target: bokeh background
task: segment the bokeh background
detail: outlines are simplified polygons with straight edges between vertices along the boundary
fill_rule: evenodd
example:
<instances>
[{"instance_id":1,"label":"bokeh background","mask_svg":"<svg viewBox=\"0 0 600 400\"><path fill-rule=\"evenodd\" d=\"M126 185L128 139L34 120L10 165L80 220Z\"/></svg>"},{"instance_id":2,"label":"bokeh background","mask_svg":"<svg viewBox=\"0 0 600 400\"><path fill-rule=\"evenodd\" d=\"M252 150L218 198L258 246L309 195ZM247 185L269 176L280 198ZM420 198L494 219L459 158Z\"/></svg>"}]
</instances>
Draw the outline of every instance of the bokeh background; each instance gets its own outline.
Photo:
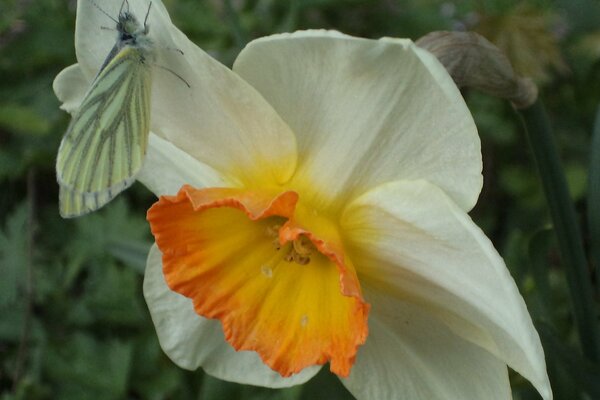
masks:
<instances>
[{"instance_id":1,"label":"bokeh background","mask_svg":"<svg viewBox=\"0 0 600 400\"><path fill-rule=\"evenodd\" d=\"M54 174L56 152L69 119L52 92L52 81L59 71L75 62L73 42L76 0L0 0L0 399L272 399L353 399L335 377L324 371L306 385L284 390L271 390L221 382L199 371L192 372L179 369L161 352L141 291L146 254L152 242L144 213L155 198L139 183L98 212L75 220L62 220L58 214L58 188ZM430 0L164 0L175 24L201 47L228 66L242 47L253 38L274 33L310 28L329 28L372 39L384 36L417 38L433 30L476 30L505 50L520 74L532 77L538 84L550 116L573 200L576 206L587 253L592 254L587 219L587 201L591 135L596 109L600 103L600 2L595 0L474 0L452 1ZM527 303L535 321L551 328L552 335L543 337L556 399L599 399L600 368L581 359L564 274L541 187L519 119L509 103L466 89L464 94L482 137L485 184L478 204L471 214L501 252ZM524 379L511 373L515 400L540 398ZM598 300L596 274L592 260L588 268Z\"/></svg>"}]
</instances>

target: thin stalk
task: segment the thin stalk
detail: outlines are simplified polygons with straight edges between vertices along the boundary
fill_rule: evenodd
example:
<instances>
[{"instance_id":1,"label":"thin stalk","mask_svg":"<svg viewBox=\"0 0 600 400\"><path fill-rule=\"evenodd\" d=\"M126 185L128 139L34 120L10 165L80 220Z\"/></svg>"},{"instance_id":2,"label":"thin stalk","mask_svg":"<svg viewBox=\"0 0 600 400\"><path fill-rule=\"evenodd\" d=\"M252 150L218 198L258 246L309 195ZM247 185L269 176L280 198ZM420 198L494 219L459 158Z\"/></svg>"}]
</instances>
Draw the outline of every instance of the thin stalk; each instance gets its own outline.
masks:
<instances>
[{"instance_id":1,"label":"thin stalk","mask_svg":"<svg viewBox=\"0 0 600 400\"><path fill-rule=\"evenodd\" d=\"M592 137L591 152L589 170L589 178L587 204L588 222L590 237L590 243L591 255L595 264L595 271L597 278L600 271L600 107L598 107Z\"/></svg>"},{"instance_id":2,"label":"thin stalk","mask_svg":"<svg viewBox=\"0 0 600 400\"><path fill-rule=\"evenodd\" d=\"M16 361L14 369L13 380L13 393L17 392L23 369L26 362L31 325L33 294L33 264L35 224L35 200L36 196L35 177L35 169L32 167L29 171L27 177L28 216L27 225L27 256L25 268L26 268L25 293L25 305L24 318Z\"/></svg>"},{"instance_id":3,"label":"thin stalk","mask_svg":"<svg viewBox=\"0 0 600 400\"><path fill-rule=\"evenodd\" d=\"M233 5L231 0L225 0L224 3L225 10L228 18L237 47L242 48L248 43L248 36L245 30L242 26L238 14L235 9Z\"/></svg>"},{"instance_id":4,"label":"thin stalk","mask_svg":"<svg viewBox=\"0 0 600 400\"><path fill-rule=\"evenodd\" d=\"M590 360L596 362L600 361L600 351L594 299L593 299L587 260L584 251L580 232L573 203L570 197L565 176L559 157L549 121L542 103L538 100L529 108L518 110L521 117L541 180L557 237L563 263L566 267L565 273L570 292L574 317L584 355Z\"/></svg>"}]
</instances>

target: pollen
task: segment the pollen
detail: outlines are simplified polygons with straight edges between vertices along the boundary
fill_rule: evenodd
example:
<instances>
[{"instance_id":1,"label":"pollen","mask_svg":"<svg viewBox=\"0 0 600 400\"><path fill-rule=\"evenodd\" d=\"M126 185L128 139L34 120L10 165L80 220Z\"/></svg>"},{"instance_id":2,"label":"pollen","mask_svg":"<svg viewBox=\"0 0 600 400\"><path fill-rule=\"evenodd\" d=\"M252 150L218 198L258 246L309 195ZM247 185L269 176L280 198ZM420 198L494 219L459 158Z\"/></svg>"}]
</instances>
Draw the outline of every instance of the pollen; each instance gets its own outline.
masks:
<instances>
[{"instance_id":1,"label":"pollen","mask_svg":"<svg viewBox=\"0 0 600 400\"><path fill-rule=\"evenodd\" d=\"M280 230L281 226L280 224L274 224L266 227L265 232L266 236L270 238L277 238L279 233L279 228Z\"/></svg>"},{"instance_id":2,"label":"pollen","mask_svg":"<svg viewBox=\"0 0 600 400\"><path fill-rule=\"evenodd\" d=\"M300 323L301 327L306 327L308 323L308 319L309 320L307 315L303 315L300 320Z\"/></svg>"},{"instance_id":3,"label":"pollen","mask_svg":"<svg viewBox=\"0 0 600 400\"><path fill-rule=\"evenodd\" d=\"M293 240L288 252L284 257L284 260L288 262L294 262L300 265L307 265L310 261L310 257L316 250L309 238L304 235L300 235L297 239Z\"/></svg>"},{"instance_id":4,"label":"pollen","mask_svg":"<svg viewBox=\"0 0 600 400\"><path fill-rule=\"evenodd\" d=\"M272 278L273 276L273 272L272 268L267 265L262 265L261 268L261 273L268 278Z\"/></svg>"},{"instance_id":5,"label":"pollen","mask_svg":"<svg viewBox=\"0 0 600 400\"><path fill-rule=\"evenodd\" d=\"M278 251L281 249L281 245L279 241L279 231L282 225L278 224L268 226L265 230L265 234L271 241L274 248Z\"/></svg>"}]
</instances>

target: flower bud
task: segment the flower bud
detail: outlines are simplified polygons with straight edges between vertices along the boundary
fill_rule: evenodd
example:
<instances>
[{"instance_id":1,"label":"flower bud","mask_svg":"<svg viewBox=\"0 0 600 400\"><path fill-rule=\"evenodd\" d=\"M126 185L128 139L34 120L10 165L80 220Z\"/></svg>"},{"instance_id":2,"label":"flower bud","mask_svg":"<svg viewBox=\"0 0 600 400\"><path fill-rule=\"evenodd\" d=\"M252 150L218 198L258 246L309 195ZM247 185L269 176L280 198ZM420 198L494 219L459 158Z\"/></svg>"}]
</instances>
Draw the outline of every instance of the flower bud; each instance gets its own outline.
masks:
<instances>
[{"instance_id":1,"label":"flower bud","mask_svg":"<svg viewBox=\"0 0 600 400\"><path fill-rule=\"evenodd\" d=\"M416 44L434 54L447 70L452 77L458 87L471 87L494 96L509 100L517 109L526 108L534 103L537 98L538 91L536 86L531 79L517 76L507 57L494 45L482 36L474 32L459 32L437 31L432 32L417 40Z\"/></svg>"}]
</instances>

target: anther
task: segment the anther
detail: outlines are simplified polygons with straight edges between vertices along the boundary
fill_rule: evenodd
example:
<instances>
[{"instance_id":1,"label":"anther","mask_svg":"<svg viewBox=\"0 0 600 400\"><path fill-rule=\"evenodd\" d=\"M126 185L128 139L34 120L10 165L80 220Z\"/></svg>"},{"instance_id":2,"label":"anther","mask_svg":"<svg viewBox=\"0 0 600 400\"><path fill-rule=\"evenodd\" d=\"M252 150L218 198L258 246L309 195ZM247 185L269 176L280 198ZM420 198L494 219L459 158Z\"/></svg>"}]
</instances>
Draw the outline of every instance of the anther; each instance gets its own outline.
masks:
<instances>
[{"instance_id":1,"label":"anther","mask_svg":"<svg viewBox=\"0 0 600 400\"><path fill-rule=\"evenodd\" d=\"M307 265L310 261L310 257L314 250L314 246L311 241L304 235L292 241L292 245L287 254L284 256L284 260L288 262L294 262L300 265Z\"/></svg>"},{"instance_id":2,"label":"anther","mask_svg":"<svg viewBox=\"0 0 600 400\"><path fill-rule=\"evenodd\" d=\"M309 239L305 236L300 236L299 238L295 239L292 243L294 249L299 255L306 256L310 256L312 252L313 246Z\"/></svg>"},{"instance_id":3,"label":"anther","mask_svg":"<svg viewBox=\"0 0 600 400\"><path fill-rule=\"evenodd\" d=\"M269 226L268 226L265 231L266 236L273 239L272 242L273 247L278 251L281 249L281 245L279 241L279 231L281 227L281 225L277 224Z\"/></svg>"}]
</instances>

